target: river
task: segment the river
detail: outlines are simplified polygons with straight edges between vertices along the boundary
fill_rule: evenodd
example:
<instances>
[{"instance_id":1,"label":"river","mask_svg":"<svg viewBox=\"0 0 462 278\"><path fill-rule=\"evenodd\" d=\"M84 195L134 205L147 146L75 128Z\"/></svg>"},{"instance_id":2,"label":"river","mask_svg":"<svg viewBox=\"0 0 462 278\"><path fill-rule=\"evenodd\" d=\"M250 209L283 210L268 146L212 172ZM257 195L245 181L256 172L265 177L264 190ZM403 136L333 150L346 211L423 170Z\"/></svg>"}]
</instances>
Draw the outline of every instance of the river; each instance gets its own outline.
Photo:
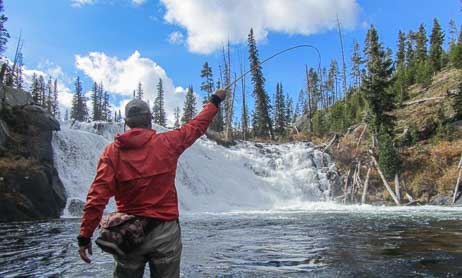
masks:
<instances>
[{"instance_id":1,"label":"river","mask_svg":"<svg viewBox=\"0 0 462 278\"><path fill-rule=\"evenodd\" d=\"M394 207L344 206L327 203L309 203L303 207L289 208L281 210L239 211L223 213L184 213L181 218L183 238L182 277L462 277L462 249L461 208L428 207L398 208ZM79 228L79 219L61 219L51 221L7 223L0 224L0 277L54 277L111 277L113 266L112 258L95 247L92 265L87 265L78 258L75 238Z\"/></svg>"}]
</instances>

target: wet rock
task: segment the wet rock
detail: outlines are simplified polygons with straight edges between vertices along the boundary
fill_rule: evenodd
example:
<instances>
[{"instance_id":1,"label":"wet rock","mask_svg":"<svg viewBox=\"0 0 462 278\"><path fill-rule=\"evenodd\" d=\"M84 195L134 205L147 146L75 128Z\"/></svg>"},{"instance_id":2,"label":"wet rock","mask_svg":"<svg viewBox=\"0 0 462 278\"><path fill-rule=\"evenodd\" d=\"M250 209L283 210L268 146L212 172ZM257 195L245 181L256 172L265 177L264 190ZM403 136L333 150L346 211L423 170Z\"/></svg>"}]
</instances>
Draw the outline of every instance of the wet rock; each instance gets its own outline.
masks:
<instances>
[{"instance_id":1,"label":"wet rock","mask_svg":"<svg viewBox=\"0 0 462 278\"><path fill-rule=\"evenodd\" d=\"M82 216L83 213L83 209L86 203L81 200L77 199L71 199L68 206L68 211L71 216L73 216L77 217Z\"/></svg>"},{"instance_id":2,"label":"wet rock","mask_svg":"<svg viewBox=\"0 0 462 278\"><path fill-rule=\"evenodd\" d=\"M449 196L441 194L439 194L437 195L432 197L430 200L429 204L434 205L447 205L452 204L452 198Z\"/></svg>"},{"instance_id":3,"label":"wet rock","mask_svg":"<svg viewBox=\"0 0 462 278\"><path fill-rule=\"evenodd\" d=\"M452 195L442 194L437 194L430 199L429 204L432 205L452 206L454 205L452 203L453 197ZM462 206L462 198L459 197L457 201L455 202L454 206Z\"/></svg>"},{"instance_id":4,"label":"wet rock","mask_svg":"<svg viewBox=\"0 0 462 278\"><path fill-rule=\"evenodd\" d=\"M53 131L60 130L59 122L49 113L41 107L31 104L30 95L24 92L0 87L0 95L4 96L0 108L0 221L12 221L31 220L43 218L56 218L60 216L66 201L65 190L53 165L53 152L51 142Z\"/></svg>"}]
</instances>

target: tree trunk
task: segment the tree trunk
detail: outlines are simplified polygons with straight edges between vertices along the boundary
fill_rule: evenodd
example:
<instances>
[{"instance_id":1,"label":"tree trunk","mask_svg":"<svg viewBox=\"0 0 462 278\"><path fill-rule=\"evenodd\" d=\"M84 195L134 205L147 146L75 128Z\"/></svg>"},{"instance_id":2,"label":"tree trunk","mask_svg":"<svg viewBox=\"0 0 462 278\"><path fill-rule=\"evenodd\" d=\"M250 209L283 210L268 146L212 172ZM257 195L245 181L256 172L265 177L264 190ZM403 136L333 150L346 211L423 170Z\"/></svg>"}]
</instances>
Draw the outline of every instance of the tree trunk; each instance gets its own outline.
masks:
<instances>
[{"instance_id":1,"label":"tree trunk","mask_svg":"<svg viewBox=\"0 0 462 278\"><path fill-rule=\"evenodd\" d=\"M348 195L348 188L349 180L351 171L351 167L345 177L344 182L344 197L343 202L345 205Z\"/></svg>"},{"instance_id":2,"label":"tree trunk","mask_svg":"<svg viewBox=\"0 0 462 278\"><path fill-rule=\"evenodd\" d=\"M457 181L455 187L453 198L453 205L457 200L457 194L459 190L459 186L462 178L462 155L458 166L459 171Z\"/></svg>"},{"instance_id":3,"label":"tree trunk","mask_svg":"<svg viewBox=\"0 0 462 278\"><path fill-rule=\"evenodd\" d=\"M395 193L397 197L397 198L400 202L401 199L400 194L400 188L399 175L397 174L395 174Z\"/></svg>"},{"instance_id":4,"label":"tree trunk","mask_svg":"<svg viewBox=\"0 0 462 278\"><path fill-rule=\"evenodd\" d=\"M334 136L329 142L326 146L323 151L323 153L327 151L335 141L337 139L337 135L334 135Z\"/></svg>"},{"instance_id":5,"label":"tree trunk","mask_svg":"<svg viewBox=\"0 0 462 278\"><path fill-rule=\"evenodd\" d=\"M366 130L368 126L366 123L365 126L362 132L361 133L361 134L357 142L356 146L357 148L360 144Z\"/></svg>"},{"instance_id":6,"label":"tree trunk","mask_svg":"<svg viewBox=\"0 0 462 278\"><path fill-rule=\"evenodd\" d=\"M400 205L400 201L399 200L389 185L378 164L374 156L371 155L372 160L383 182L383 183L391 196L396 204L399 206Z\"/></svg>"},{"instance_id":7,"label":"tree trunk","mask_svg":"<svg viewBox=\"0 0 462 278\"><path fill-rule=\"evenodd\" d=\"M366 202L366 198L368 187L369 180L370 176L371 167L368 167L368 168L365 181L363 191L361 202L363 204L367 203Z\"/></svg>"}]
</instances>

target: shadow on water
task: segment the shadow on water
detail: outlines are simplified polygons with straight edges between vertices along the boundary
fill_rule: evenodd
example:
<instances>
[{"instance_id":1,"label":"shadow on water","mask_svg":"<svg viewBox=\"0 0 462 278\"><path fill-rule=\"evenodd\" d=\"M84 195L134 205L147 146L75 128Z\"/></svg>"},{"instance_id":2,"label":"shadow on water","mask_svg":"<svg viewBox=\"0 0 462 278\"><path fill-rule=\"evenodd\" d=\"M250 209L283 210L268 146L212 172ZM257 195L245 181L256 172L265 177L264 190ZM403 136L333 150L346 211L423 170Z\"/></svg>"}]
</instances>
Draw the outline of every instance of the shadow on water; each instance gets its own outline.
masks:
<instances>
[{"instance_id":1,"label":"shadow on water","mask_svg":"<svg viewBox=\"0 0 462 278\"><path fill-rule=\"evenodd\" d=\"M460 226L462 217L458 211L437 213L390 213L312 212L273 213L199 214L185 215L182 219L183 242L182 273L184 277L462 277L462 232ZM79 228L79 219L63 219L54 221L7 223L0 223L0 277L32 276L111 277L113 265L111 257L94 249L93 264L89 267L79 260L75 238Z\"/></svg>"}]
</instances>

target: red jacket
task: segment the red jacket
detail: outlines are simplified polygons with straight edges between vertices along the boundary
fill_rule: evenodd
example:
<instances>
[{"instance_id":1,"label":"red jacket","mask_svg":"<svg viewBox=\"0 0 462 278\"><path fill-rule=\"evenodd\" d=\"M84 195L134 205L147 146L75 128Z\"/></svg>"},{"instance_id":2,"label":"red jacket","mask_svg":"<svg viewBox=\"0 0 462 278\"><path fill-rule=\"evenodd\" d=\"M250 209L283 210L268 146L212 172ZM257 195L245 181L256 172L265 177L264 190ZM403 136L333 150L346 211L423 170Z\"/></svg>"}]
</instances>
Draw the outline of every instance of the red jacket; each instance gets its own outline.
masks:
<instances>
[{"instance_id":1,"label":"red jacket","mask_svg":"<svg viewBox=\"0 0 462 278\"><path fill-rule=\"evenodd\" d=\"M98 163L96 176L88 192L86 204L84 208L80 232L80 236L90 238L100 221L105 207L111 197L115 196L118 211L136 215L150 217L165 221L174 220L179 217L177 192L175 186L175 178L178 159L185 149L192 145L198 138L204 134L218 110L217 106L209 102L197 116L181 128L168 132L157 134L155 130L140 128L134 128L115 138L115 142L108 145L105 149Z\"/></svg>"}]
</instances>

